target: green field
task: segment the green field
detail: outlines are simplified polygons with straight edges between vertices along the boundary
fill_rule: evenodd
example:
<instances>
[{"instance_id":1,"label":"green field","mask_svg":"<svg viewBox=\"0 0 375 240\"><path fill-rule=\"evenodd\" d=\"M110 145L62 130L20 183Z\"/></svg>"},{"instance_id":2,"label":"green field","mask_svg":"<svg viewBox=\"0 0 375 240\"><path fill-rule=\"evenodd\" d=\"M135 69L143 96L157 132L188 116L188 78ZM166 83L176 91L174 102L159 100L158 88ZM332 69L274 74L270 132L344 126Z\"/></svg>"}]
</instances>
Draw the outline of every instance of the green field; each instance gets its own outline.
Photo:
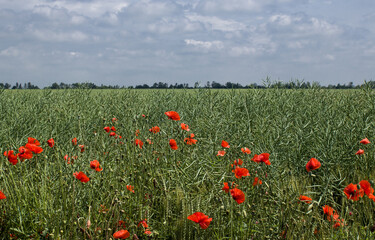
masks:
<instances>
[{"instance_id":1,"label":"green field","mask_svg":"<svg viewBox=\"0 0 375 240\"><path fill-rule=\"evenodd\" d=\"M7 198L0 200L0 239L110 239L117 230L127 229L132 240L135 233L141 239L375 239L375 202L365 195L357 201L349 200L344 193L345 186L367 180L375 187L375 92L366 88L356 90L325 90L319 89L297 90L274 89L224 90L201 89L193 90L86 90L0 90L0 151L0 189ZM13 149L16 154L27 143L29 137L37 139L44 151L13 166L2 153ZM245 201L239 204L227 193L222 190L225 182L235 182L245 195ZM206 230L186 217L196 212L201 212L213 219ZM238 158L243 160L242 168L249 169L250 176L236 178L230 165ZM333 227L337 221L329 221L322 209L327 204L339 213L340 226ZM270 166L252 161L254 154L269 153ZM312 157L321 161L321 168L307 172L305 166ZM164 113L168 111L177 111L181 117L180 121L170 120ZM217 156L223 139L229 143L225 156ZM91 179L85 183L78 180L73 174L82 171ZM90 168L90 162L98 159L103 170L98 172ZM111 136L103 128L107 127L116 127L116 134L123 138ZM193 132L197 144L189 145L184 141ZM311 204L299 201L300 194L312 198ZM169 144L170 139L176 139L178 150L172 150ZM145 233L146 228L138 222L147 219L149 234ZM155 126L160 126L160 132L154 134L148 130ZM144 142L142 149L135 145L136 138ZM372 143L365 145L358 142L367 137ZM56 141L52 148L46 144L51 137ZM181 129L180 123L189 125L190 132ZM262 181L261 185L253 186L255 176ZM245 154L240 150L246 146L252 154ZM72 158L70 164L64 159L65 154ZM355 155L360 148L366 152L362 155ZM134 193L127 189L127 185L134 186ZM78 146L72 144L72 138L77 138ZM83 153L78 145L84 145Z\"/></svg>"}]
</instances>

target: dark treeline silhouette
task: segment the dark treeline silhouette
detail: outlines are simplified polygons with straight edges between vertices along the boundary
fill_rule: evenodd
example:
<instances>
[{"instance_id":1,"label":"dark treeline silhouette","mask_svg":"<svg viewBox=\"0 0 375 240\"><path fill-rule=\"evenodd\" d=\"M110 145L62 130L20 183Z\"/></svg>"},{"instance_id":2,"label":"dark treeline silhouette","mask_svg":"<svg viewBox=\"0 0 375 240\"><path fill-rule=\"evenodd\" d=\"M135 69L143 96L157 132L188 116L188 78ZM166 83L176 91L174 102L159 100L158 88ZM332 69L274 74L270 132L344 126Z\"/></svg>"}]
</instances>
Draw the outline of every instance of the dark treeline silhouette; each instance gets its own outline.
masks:
<instances>
[{"instance_id":1,"label":"dark treeline silhouette","mask_svg":"<svg viewBox=\"0 0 375 240\"><path fill-rule=\"evenodd\" d=\"M59 84L55 82L50 86L44 87L44 89L116 89L122 89L126 88L131 89L194 89L198 88L221 89L260 89L267 88L290 89L308 89L312 88L333 89L352 89L361 88L361 86L365 85L371 88L375 88L375 81L368 81L363 84L359 85L354 85L352 81L348 84L340 84L334 85L322 86L317 82L309 83L311 82L296 79L285 83L281 81L272 81L268 76L263 82L262 86L256 83L252 83L244 86L238 83L227 82L223 84L213 81L207 81L205 85L202 86L199 82L195 82L193 86L188 86L190 85L186 83L180 84L176 83L174 84L170 84L161 82L155 83L150 86L147 84L126 87L117 85L104 85L102 84L99 86L93 83L88 82L84 83L77 83L67 84L62 82ZM0 89L39 89L39 87L30 83L30 82L22 84L17 82L14 86L8 83L0 83Z\"/></svg>"}]
</instances>

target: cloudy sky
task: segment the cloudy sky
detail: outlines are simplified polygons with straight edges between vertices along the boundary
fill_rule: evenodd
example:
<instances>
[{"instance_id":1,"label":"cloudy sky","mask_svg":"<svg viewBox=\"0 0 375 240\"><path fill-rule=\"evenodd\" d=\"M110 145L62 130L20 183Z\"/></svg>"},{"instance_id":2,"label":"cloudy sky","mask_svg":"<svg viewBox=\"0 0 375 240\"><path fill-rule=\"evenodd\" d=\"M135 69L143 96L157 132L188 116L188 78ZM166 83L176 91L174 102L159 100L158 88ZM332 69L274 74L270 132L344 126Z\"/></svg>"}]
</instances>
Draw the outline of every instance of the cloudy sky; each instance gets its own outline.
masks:
<instances>
[{"instance_id":1,"label":"cloudy sky","mask_svg":"<svg viewBox=\"0 0 375 240\"><path fill-rule=\"evenodd\" d=\"M16 83L30 82L42 87L56 82L61 83L87 82L124 85L151 84L155 82L180 83L189 83L200 82L203 87L207 81L226 82L236 82L246 85L252 83L261 84L263 79L269 76L274 80L288 81L296 78L311 82L318 81L323 85L353 82L360 85L364 80L375 80L375 0L173 0L0 0L0 82Z\"/></svg>"}]
</instances>

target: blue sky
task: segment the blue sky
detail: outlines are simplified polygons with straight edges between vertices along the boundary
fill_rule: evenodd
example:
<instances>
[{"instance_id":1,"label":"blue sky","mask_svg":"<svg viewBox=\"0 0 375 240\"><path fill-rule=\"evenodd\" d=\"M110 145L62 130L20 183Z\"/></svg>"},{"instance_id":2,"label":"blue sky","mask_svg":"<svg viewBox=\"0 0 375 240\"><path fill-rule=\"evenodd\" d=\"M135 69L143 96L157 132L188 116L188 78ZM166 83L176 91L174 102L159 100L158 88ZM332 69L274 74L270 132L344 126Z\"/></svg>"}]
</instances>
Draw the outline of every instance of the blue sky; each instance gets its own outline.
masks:
<instances>
[{"instance_id":1,"label":"blue sky","mask_svg":"<svg viewBox=\"0 0 375 240\"><path fill-rule=\"evenodd\" d=\"M317 81L323 85L353 82L360 85L364 80L375 80L375 0L261 0L153 0L55 0L0 0L0 82L19 83L30 82L42 87L57 82L73 83L78 82L92 82L98 84L124 85L151 84L155 82L180 83L189 83L200 82L203 87L207 81L226 82L236 82L246 85L252 83L261 84L263 79L269 76L274 80L287 82L291 79L303 79L310 82Z\"/></svg>"}]
</instances>

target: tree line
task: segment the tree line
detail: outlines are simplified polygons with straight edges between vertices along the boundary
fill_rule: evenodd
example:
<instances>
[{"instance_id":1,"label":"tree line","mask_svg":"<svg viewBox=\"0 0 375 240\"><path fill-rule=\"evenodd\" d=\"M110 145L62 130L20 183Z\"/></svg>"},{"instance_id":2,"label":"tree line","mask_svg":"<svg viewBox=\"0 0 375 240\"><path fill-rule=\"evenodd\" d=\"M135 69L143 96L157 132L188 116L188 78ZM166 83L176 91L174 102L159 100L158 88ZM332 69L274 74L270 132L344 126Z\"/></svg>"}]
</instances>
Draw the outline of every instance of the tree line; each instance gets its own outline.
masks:
<instances>
[{"instance_id":1,"label":"tree line","mask_svg":"<svg viewBox=\"0 0 375 240\"><path fill-rule=\"evenodd\" d=\"M272 81L268 76L263 82L263 84L252 83L248 85L242 85L238 83L227 82L224 84L214 81L208 81L203 85L197 81L190 87L188 83L178 84L180 83L171 84L160 82L156 82L152 85L144 84L132 86L106 85L102 84L98 85L89 82L81 83L75 83L69 84L61 82L60 84L55 82L51 85L43 88L46 89L80 89L84 88L89 89L160 89L194 89L198 88L221 89L259 89L268 88L291 89L307 89L314 88L337 89L354 89L359 88L363 85L355 85L351 82L347 84L341 84L339 83L335 85L322 86L317 82L311 82L296 79L285 83L281 81ZM29 82L22 84L18 83L12 85L8 83L0 83L0 89L40 89L39 87ZM371 88L375 88L375 81L368 81L364 83Z\"/></svg>"}]
</instances>

